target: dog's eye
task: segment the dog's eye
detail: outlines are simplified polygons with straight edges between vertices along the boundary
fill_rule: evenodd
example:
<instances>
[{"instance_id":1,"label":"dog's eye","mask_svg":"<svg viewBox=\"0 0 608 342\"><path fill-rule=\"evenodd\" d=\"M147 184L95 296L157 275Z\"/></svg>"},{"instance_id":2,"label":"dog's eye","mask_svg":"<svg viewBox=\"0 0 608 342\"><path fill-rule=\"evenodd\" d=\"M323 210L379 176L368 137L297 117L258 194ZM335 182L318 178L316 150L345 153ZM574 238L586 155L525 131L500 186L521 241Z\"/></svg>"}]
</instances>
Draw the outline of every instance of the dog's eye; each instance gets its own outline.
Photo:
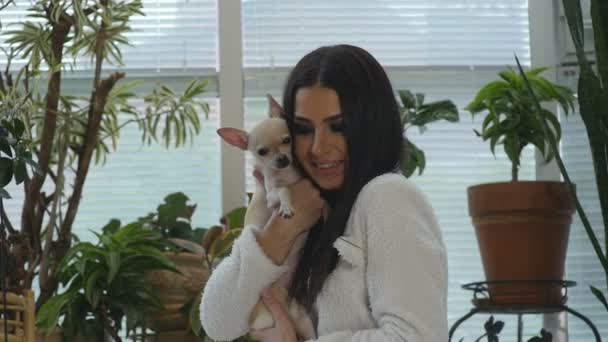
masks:
<instances>
[{"instance_id":1,"label":"dog's eye","mask_svg":"<svg viewBox=\"0 0 608 342\"><path fill-rule=\"evenodd\" d=\"M267 154L268 152L268 148L262 147L264 148L260 148L258 151L258 154L261 156L263 156Z\"/></svg>"},{"instance_id":2,"label":"dog's eye","mask_svg":"<svg viewBox=\"0 0 608 342\"><path fill-rule=\"evenodd\" d=\"M292 137L288 136L284 138L282 142L284 143L282 144L290 144L291 142L291 138Z\"/></svg>"}]
</instances>

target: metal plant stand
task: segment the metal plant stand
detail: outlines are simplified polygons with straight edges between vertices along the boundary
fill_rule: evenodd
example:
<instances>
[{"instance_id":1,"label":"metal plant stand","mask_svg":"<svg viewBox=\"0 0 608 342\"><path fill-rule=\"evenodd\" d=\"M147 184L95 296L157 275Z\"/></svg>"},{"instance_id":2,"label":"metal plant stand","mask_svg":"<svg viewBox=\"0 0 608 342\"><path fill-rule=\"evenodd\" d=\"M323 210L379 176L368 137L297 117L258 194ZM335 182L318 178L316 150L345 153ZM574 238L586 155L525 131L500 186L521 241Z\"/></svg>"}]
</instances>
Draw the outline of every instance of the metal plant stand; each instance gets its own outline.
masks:
<instances>
[{"instance_id":1,"label":"metal plant stand","mask_svg":"<svg viewBox=\"0 0 608 342\"><path fill-rule=\"evenodd\" d=\"M584 315L570 308L564 304L567 298L567 289L576 285L575 281L559 280L521 280L519 281L503 281L481 282L475 282L462 285L462 288L473 292L473 307L470 311L455 322L449 330L449 338L448 342L452 340L454 333L460 325L477 313L490 314L515 314L518 318L518 342L522 342L523 322L522 316L525 314L541 314L561 312L566 312L584 321L592 331L595 338L596 342L601 342L602 340L596 326ZM510 304L504 304L490 296L489 285L541 285L558 287L563 289L562 304L538 305L520 304L516 305Z\"/></svg>"}]
</instances>

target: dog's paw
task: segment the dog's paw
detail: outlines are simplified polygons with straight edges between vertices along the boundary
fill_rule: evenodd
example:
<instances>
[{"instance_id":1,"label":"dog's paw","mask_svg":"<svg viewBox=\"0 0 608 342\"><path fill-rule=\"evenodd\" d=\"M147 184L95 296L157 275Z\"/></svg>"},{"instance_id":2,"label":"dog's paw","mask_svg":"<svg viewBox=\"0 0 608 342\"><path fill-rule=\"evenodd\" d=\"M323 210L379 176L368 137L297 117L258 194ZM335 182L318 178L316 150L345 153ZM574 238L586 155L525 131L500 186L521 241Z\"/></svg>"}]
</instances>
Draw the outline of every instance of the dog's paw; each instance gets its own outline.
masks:
<instances>
[{"instance_id":1,"label":"dog's paw","mask_svg":"<svg viewBox=\"0 0 608 342\"><path fill-rule=\"evenodd\" d=\"M293 217L295 213L294 212L292 208L288 207L281 207L279 212L280 216L286 219L289 219Z\"/></svg>"}]
</instances>

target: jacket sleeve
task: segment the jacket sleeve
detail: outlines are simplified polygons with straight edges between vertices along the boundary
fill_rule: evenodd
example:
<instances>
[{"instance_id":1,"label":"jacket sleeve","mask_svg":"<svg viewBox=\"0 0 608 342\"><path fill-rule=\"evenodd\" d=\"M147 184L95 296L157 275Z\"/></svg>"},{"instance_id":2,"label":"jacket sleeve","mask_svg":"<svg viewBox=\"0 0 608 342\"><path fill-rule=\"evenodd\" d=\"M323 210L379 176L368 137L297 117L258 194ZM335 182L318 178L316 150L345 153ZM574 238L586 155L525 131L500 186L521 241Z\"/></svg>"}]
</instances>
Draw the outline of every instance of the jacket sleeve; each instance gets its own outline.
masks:
<instances>
[{"instance_id":1,"label":"jacket sleeve","mask_svg":"<svg viewBox=\"0 0 608 342\"><path fill-rule=\"evenodd\" d=\"M320 336L316 341L320 342L371 341L381 342L386 341L428 342L447 341L447 261L440 230L432 210L422 194L410 183L400 182L388 182L367 193L361 194L367 207L363 209L360 219L365 230L366 266L366 279L371 313L377 324L377 328L357 331L339 331Z\"/></svg>"},{"instance_id":2,"label":"jacket sleeve","mask_svg":"<svg viewBox=\"0 0 608 342\"><path fill-rule=\"evenodd\" d=\"M245 227L241 235L236 241L230 256L223 260L215 269L205 286L200 307L200 315L202 326L209 337L218 341L232 340L247 333L249 329L248 321L251 311L260 298L261 291L273 283L286 271L286 266L277 266L267 257L259 245L255 233L256 227L251 225Z\"/></svg>"}]
</instances>

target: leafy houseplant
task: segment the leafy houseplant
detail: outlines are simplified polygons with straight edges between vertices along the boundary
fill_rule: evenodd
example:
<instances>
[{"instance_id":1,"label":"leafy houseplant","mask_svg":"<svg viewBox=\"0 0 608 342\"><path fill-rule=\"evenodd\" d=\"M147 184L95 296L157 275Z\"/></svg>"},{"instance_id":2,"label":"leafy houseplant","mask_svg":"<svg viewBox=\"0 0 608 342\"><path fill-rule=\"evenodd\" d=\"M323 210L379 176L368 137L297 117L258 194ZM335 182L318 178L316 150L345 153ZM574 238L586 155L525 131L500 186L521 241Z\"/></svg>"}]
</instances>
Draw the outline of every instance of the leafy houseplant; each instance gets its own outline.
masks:
<instances>
[{"instance_id":1,"label":"leafy houseplant","mask_svg":"<svg viewBox=\"0 0 608 342\"><path fill-rule=\"evenodd\" d=\"M490 282L522 281L518 284L489 284L490 301L478 304L510 304L535 305L562 304L563 298L558 282L563 279L564 267L571 217L574 210L569 187L563 182L529 181L517 181L521 152L528 144L532 144L540 150L546 161L550 161L555 154L547 148L549 143L561 139L561 128L554 114L546 109L536 110L533 99L528 92L523 77L511 69L499 73L501 80L492 81L482 88L467 108L474 115L483 111L488 113L483 121L481 132L475 132L485 141L489 140L492 153L497 145L502 145L512 164L512 181L471 186L468 190L469 213L472 217L482 258L486 280ZM525 74L541 102L556 101L566 113L573 108L573 96L570 90L550 82L539 75L545 68L528 70ZM544 125L551 128L544 131Z\"/></svg>"},{"instance_id":2,"label":"leafy houseplant","mask_svg":"<svg viewBox=\"0 0 608 342\"><path fill-rule=\"evenodd\" d=\"M148 143L160 139L166 145L180 146L200 132L199 112L208 113L209 106L200 100L207 83L203 81L192 81L180 95L162 84L145 98L146 110L140 114L130 101L134 98L137 81L120 83L126 74L106 67L107 63L122 64L121 47L129 43L125 35L130 31L131 17L142 14L142 1L75 0L34 0L28 13L37 20L23 20L14 27L4 26L8 46L6 50L9 64L0 76L0 97L3 103L23 103L24 110L20 113L24 126L24 135L31 141L32 159L39 167L39 173L28 173L23 163L16 164L19 177L23 178L24 200L21 215L21 228L10 231L10 239L20 245L13 247L25 251L26 261L20 265L21 269L10 272L22 276L16 281L22 288L30 288L36 276L41 290L37 302L38 308L56 292L59 280L56 276L59 262L66 254L72 242L72 230L91 163L102 163L112 147L116 147L121 129L127 124L136 123L142 133L142 141ZM61 84L67 72L89 59L92 66L89 76L91 83L87 96L66 93ZM10 67L11 61L17 58L25 60L26 65L17 71ZM0 172L7 174L7 163L2 163ZM122 120L123 116L131 119Z\"/></svg>"},{"instance_id":3,"label":"leafy houseplant","mask_svg":"<svg viewBox=\"0 0 608 342\"><path fill-rule=\"evenodd\" d=\"M202 228L193 228L191 219L196 209L196 204L190 204L187 196L179 191L166 196L163 203L158 206L156 211L138 219L138 223L144 227L159 233L162 239L167 242L173 247L165 249L163 254L174 263L180 273L161 270L154 270L146 273L146 279L158 292L164 308L153 308L147 313L146 326L158 332L169 331L184 331L188 329L188 317L183 313L185 309L201 291L209 275L209 271L204 263L203 250L200 244L206 229Z\"/></svg>"},{"instance_id":4,"label":"leafy houseplant","mask_svg":"<svg viewBox=\"0 0 608 342\"><path fill-rule=\"evenodd\" d=\"M140 223L135 222L120 228L120 221L112 220L103 228L102 233L96 233L99 243L78 242L68 252L58 267L58 277L65 287L65 291L48 300L40 309L37 315L37 325L48 332L55 328L63 316L61 327L65 338L69 339L79 335L89 340L104 341L104 335L109 335L116 341L122 341L119 335L123 317L127 320L127 332L142 324L145 314L150 308L162 306L157 294L145 280L144 274L149 271L159 269L177 272L174 266L160 251L167 246L167 242L161 239L159 233L142 227Z\"/></svg>"},{"instance_id":5,"label":"leafy houseplant","mask_svg":"<svg viewBox=\"0 0 608 342\"><path fill-rule=\"evenodd\" d=\"M148 327L160 333L172 331L185 331L189 329L189 313L191 309L198 309L198 306L192 306L196 298L202 291L214 264L229 253L232 243L240 233L243 223L245 208L238 208L231 211L222 218L220 224L209 228L193 228L192 217L196 209L196 204L191 204L189 199L183 192L176 192L166 196L163 203L158 206L156 211L138 219L138 223L143 227L158 232L164 240L174 246L163 254L175 264L180 273L176 273L163 270L155 270L147 273L146 278L153 287L158 291L163 305L163 309L153 309L147 313L146 322Z\"/></svg>"},{"instance_id":6,"label":"leafy houseplant","mask_svg":"<svg viewBox=\"0 0 608 342\"><path fill-rule=\"evenodd\" d=\"M502 144L505 152L512 164L511 173L513 181L517 181L521 154L524 148L529 144L536 146L548 163L553 159L553 152L548 148L547 143L550 139L559 141L561 137L561 127L555 114L545 108L537 115L534 109L532 97L528 94L522 76L510 69L499 73L501 80L492 81L479 90L474 100L466 107L474 116L482 112L487 112L483 122L481 132L474 132L485 141L489 140L492 153L495 153L496 144ZM557 101L566 114L574 107L574 99L572 91L568 88L550 82L539 75L548 68L536 68L525 73L541 102L550 101ZM543 121L550 126L551 130L546 133L543 129Z\"/></svg>"},{"instance_id":7,"label":"leafy houseplant","mask_svg":"<svg viewBox=\"0 0 608 342\"><path fill-rule=\"evenodd\" d=\"M423 133L426 129L426 125L443 119L449 122L459 122L459 114L457 108L454 103L449 100L445 100L428 103L424 103L425 95L421 93L414 94L408 90L399 90L398 92L401 102L400 110L404 136L404 143L400 168L402 173L409 178L418 168L418 174L422 174L426 164L425 153L421 150L406 137L406 133L409 128L416 126Z\"/></svg>"},{"instance_id":8,"label":"leafy houseplant","mask_svg":"<svg viewBox=\"0 0 608 342\"><path fill-rule=\"evenodd\" d=\"M230 254L233 245L235 241L240 235L244 226L244 222L246 207L240 207L232 210L220 219L221 225L212 227L205 232L202 243L204 250L204 260L210 275L214 268L226 257ZM201 325L199 310L204 290L199 292L190 308L189 315L190 327L193 333L200 337L205 338L205 341L211 341ZM232 342L250 342L255 341L245 334Z\"/></svg>"}]
</instances>

